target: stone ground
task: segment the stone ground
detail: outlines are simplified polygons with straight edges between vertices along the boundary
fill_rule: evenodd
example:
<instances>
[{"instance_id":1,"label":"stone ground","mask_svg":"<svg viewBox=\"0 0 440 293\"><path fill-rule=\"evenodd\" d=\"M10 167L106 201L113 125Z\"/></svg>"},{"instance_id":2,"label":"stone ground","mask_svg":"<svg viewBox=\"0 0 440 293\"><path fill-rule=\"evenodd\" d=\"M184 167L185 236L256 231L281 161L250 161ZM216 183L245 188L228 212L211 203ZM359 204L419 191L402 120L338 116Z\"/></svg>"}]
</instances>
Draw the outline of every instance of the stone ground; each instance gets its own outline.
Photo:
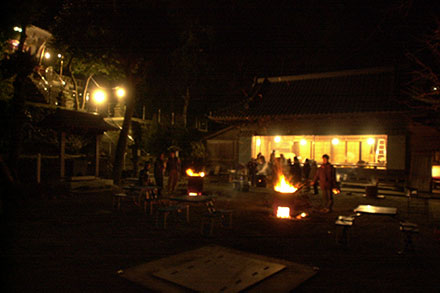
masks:
<instances>
[{"instance_id":1,"label":"stone ground","mask_svg":"<svg viewBox=\"0 0 440 293\"><path fill-rule=\"evenodd\" d=\"M430 199L430 218L423 214L422 206L414 207L411 214L407 214L407 198L388 195L385 199L368 199L359 194L342 193L335 198L334 213L322 214L309 209L310 217L304 220L280 220L270 216L270 190L255 187L248 192L234 191L231 185L226 183L208 183L205 189L217 195L216 206L234 208L233 226L230 230L217 226L212 237L200 236L200 215L203 211L201 207L191 210L191 224L185 223L181 217L170 217L168 230L156 227L153 218L144 214L140 208L129 202L124 203L122 213L113 209L111 192L72 194L60 194L54 199L31 199L21 202L17 208L7 210L2 216L2 238L6 246L2 249L3 285L11 292L146 292L145 288L121 278L115 273L119 270L209 244L214 244L318 267L318 274L297 288L296 292L332 291L337 292L373 291L380 292L440 292L440 241L434 231L440 220L440 199ZM361 216L355 219L350 248L344 248L336 243L334 221L338 215L350 215L357 204L372 204L397 207L400 219L408 219L419 224L421 232L415 240L416 252L400 256L396 253L402 246L398 220L384 216ZM320 204L319 196L304 194L314 208L318 208Z\"/></svg>"}]
</instances>

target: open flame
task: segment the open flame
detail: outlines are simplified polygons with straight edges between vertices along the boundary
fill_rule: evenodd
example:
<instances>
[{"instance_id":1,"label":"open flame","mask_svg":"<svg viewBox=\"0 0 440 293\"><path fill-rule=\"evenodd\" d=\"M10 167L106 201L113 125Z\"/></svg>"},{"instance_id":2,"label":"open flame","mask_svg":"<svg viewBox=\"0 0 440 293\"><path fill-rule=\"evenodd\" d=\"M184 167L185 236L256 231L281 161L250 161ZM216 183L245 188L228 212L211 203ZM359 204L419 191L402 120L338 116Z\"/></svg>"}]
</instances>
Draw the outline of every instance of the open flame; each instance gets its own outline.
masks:
<instances>
[{"instance_id":1,"label":"open flame","mask_svg":"<svg viewBox=\"0 0 440 293\"><path fill-rule=\"evenodd\" d=\"M276 216L278 218L290 219L291 218L290 213L290 208L288 207L284 207L278 206Z\"/></svg>"},{"instance_id":2,"label":"open flame","mask_svg":"<svg viewBox=\"0 0 440 293\"><path fill-rule=\"evenodd\" d=\"M196 173L191 169L187 169L186 172L187 175L191 177L204 177L205 175L205 173L203 172Z\"/></svg>"},{"instance_id":3,"label":"open flame","mask_svg":"<svg viewBox=\"0 0 440 293\"><path fill-rule=\"evenodd\" d=\"M278 178L279 178L278 181L274 187L274 190L281 193L293 193L298 190L297 189L296 187L290 184L283 174L280 174Z\"/></svg>"}]
</instances>

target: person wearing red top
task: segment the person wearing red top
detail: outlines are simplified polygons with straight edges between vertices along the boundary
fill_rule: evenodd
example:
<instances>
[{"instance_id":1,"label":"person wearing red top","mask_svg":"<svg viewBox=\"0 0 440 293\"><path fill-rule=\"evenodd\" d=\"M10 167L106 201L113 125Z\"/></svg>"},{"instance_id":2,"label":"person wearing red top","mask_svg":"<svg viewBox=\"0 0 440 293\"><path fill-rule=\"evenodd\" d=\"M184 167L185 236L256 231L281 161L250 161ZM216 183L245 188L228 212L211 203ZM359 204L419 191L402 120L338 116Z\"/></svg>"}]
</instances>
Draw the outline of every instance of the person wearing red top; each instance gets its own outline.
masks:
<instances>
[{"instance_id":1,"label":"person wearing red top","mask_svg":"<svg viewBox=\"0 0 440 293\"><path fill-rule=\"evenodd\" d=\"M311 183L312 187L318 180L324 204L323 212L328 213L332 211L333 203L333 198L332 189L337 188L336 177L336 169L329 163L329 155L325 154L322 156L323 162L320 167L319 167L313 180Z\"/></svg>"}]
</instances>

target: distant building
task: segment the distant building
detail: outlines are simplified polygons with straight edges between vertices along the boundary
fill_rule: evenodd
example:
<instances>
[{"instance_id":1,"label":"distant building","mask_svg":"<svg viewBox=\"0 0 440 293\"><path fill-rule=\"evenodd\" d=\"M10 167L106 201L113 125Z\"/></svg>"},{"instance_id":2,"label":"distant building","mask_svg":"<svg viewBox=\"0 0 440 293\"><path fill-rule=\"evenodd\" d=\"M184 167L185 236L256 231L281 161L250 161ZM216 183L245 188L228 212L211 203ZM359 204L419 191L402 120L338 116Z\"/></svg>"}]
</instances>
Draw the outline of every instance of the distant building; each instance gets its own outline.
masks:
<instances>
[{"instance_id":1,"label":"distant building","mask_svg":"<svg viewBox=\"0 0 440 293\"><path fill-rule=\"evenodd\" d=\"M259 153L269 158L271 152L275 151L278 157L281 153L287 158L299 157L302 162L307 158L320 162L323 154L330 154L331 162L337 166L340 172L347 172L362 169L365 174L390 180L405 181L407 184L428 192L432 185L432 165L436 163L435 156L440 150L440 137L437 130L415 122L412 118L415 111L403 103L400 93L398 76L392 68L369 68L365 69L264 78L256 79L250 96L240 103L213 113L209 118L214 121L230 124L228 128L206 138L212 164L217 164L233 168L238 165L244 165Z\"/></svg>"}]
</instances>

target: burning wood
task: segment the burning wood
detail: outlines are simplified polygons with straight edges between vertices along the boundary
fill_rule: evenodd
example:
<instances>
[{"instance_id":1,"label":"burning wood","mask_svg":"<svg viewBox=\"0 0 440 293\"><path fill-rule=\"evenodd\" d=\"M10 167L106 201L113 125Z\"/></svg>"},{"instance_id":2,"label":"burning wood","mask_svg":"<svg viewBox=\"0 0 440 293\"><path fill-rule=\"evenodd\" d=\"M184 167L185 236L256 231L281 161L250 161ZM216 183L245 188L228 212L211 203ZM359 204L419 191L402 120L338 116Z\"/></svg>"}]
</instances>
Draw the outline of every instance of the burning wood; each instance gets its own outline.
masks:
<instances>
[{"instance_id":1,"label":"burning wood","mask_svg":"<svg viewBox=\"0 0 440 293\"><path fill-rule=\"evenodd\" d=\"M298 188L290 184L283 174L281 174L277 177L279 178L278 181L274 187L274 190L281 193L293 193L297 191L298 189Z\"/></svg>"},{"instance_id":2,"label":"burning wood","mask_svg":"<svg viewBox=\"0 0 440 293\"><path fill-rule=\"evenodd\" d=\"M196 173L191 169L187 169L186 172L187 175L191 177L204 177L205 175L205 173L203 171L198 173Z\"/></svg>"},{"instance_id":3,"label":"burning wood","mask_svg":"<svg viewBox=\"0 0 440 293\"><path fill-rule=\"evenodd\" d=\"M190 196L198 196L203 194L203 182L205 174L204 172L195 173L192 169L188 169L187 168L186 173L188 176L188 183L187 194Z\"/></svg>"},{"instance_id":4,"label":"burning wood","mask_svg":"<svg viewBox=\"0 0 440 293\"><path fill-rule=\"evenodd\" d=\"M290 213L290 208L288 207L284 207L278 206L276 214L277 219L278 218L289 219L291 218Z\"/></svg>"}]
</instances>

